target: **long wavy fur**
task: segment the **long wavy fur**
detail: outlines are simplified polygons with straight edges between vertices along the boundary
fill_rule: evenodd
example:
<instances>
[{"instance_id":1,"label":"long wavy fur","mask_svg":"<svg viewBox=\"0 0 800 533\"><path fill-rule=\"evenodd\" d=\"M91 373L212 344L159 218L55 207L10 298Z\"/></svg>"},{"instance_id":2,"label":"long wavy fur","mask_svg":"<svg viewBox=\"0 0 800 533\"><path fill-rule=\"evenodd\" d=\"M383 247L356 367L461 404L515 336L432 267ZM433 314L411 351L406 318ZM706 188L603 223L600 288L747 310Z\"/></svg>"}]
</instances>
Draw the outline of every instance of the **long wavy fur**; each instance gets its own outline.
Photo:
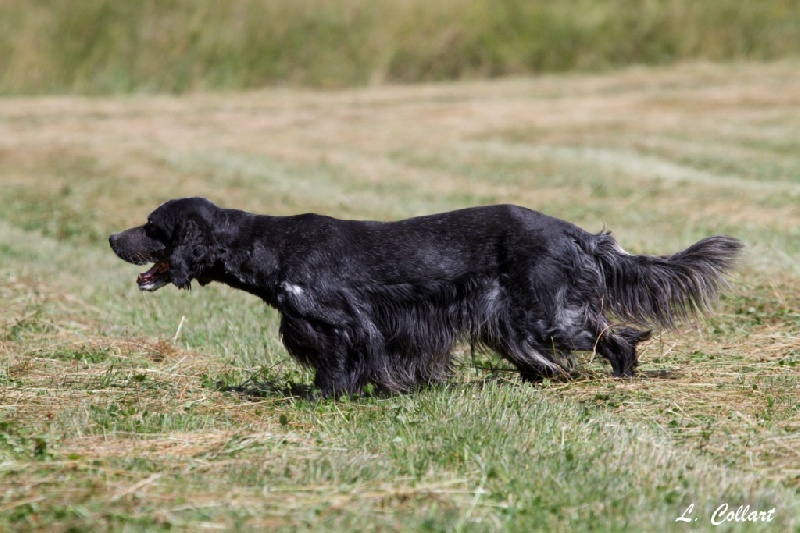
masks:
<instances>
[{"instance_id":1,"label":"long wavy fur","mask_svg":"<svg viewBox=\"0 0 800 533\"><path fill-rule=\"evenodd\" d=\"M740 240L726 236L717 236L706 238L675 254L667 256L630 255L621 251L615 240L608 234L600 234L596 242L596 257L603 274L608 306L611 312L624 321L644 327L659 326L666 328L674 328L677 322L693 318L708 313L721 292L727 287L726 275L735 268L737 259L744 247Z\"/></svg>"}]
</instances>

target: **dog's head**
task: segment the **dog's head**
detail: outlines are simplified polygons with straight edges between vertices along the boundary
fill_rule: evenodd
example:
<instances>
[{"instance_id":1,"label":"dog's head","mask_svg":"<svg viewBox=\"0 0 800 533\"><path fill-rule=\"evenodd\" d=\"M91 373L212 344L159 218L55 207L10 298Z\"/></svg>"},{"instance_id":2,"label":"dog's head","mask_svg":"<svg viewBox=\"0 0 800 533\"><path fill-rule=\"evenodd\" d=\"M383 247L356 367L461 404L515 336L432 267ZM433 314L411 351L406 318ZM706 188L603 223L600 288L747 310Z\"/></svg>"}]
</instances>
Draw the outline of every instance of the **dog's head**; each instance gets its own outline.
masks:
<instances>
[{"instance_id":1,"label":"dog's head","mask_svg":"<svg viewBox=\"0 0 800 533\"><path fill-rule=\"evenodd\" d=\"M110 245L117 256L126 261L138 265L154 263L151 268L136 278L140 290L155 291L171 282L180 288L190 288L191 279L198 279L201 283L208 282L203 276L214 265L218 258L212 244L212 234L221 210L206 198L184 198L167 201L150 214L146 224L109 236Z\"/></svg>"}]
</instances>

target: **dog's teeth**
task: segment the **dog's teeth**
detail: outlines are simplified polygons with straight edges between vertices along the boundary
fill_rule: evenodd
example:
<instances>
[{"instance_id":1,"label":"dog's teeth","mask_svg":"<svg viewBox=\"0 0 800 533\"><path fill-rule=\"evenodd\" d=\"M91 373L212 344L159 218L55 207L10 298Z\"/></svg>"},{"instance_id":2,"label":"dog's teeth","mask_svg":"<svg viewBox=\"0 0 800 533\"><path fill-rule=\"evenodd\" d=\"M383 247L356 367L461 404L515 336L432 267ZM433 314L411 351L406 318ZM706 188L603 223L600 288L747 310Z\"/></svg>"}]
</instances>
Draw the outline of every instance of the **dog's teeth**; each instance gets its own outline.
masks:
<instances>
[{"instance_id":1,"label":"dog's teeth","mask_svg":"<svg viewBox=\"0 0 800 533\"><path fill-rule=\"evenodd\" d=\"M139 283L139 291L146 291L151 292L155 291L164 286L168 284L166 280L160 279L151 282Z\"/></svg>"}]
</instances>

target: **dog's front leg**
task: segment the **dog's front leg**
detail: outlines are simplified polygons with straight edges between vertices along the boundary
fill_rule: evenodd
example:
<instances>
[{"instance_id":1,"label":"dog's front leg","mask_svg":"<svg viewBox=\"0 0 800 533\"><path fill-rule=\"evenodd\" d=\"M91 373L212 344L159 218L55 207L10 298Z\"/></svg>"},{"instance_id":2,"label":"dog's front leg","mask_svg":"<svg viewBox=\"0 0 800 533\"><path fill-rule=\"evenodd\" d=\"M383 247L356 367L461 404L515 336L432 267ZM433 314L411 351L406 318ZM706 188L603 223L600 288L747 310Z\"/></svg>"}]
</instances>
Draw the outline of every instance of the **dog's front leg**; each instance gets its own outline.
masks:
<instances>
[{"instance_id":1,"label":"dog's front leg","mask_svg":"<svg viewBox=\"0 0 800 533\"><path fill-rule=\"evenodd\" d=\"M289 353L301 363L314 369L315 373L314 386L318 388L323 396L331 396L356 392L356 384L360 381L348 367L353 366L348 364L349 349L346 337L339 328L309 318L284 314L281 321L280 332L283 342Z\"/></svg>"},{"instance_id":2,"label":"dog's front leg","mask_svg":"<svg viewBox=\"0 0 800 533\"><path fill-rule=\"evenodd\" d=\"M295 358L315 369L315 385L323 396L335 396L359 392L365 383L367 371L364 361L365 349L359 349L356 332L361 330L358 326L361 314L356 311L346 292L340 289L327 292L317 286L293 284L285 281L280 284L277 302L283 316L281 332L285 346Z\"/></svg>"},{"instance_id":3,"label":"dog's front leg","mask_svg":"<svg viewBox=\"0 0 800 533\"><path fill-rule=\"evenodd\" d=\"M349 341L349 337L341 328L334 328L327 333L329 348L328 353L321 354L317 363L314 383L324 397L335 397L359 392L364 383L364 370L357 357L353 357L353 349Z\"/></svg>"}]
</instances>

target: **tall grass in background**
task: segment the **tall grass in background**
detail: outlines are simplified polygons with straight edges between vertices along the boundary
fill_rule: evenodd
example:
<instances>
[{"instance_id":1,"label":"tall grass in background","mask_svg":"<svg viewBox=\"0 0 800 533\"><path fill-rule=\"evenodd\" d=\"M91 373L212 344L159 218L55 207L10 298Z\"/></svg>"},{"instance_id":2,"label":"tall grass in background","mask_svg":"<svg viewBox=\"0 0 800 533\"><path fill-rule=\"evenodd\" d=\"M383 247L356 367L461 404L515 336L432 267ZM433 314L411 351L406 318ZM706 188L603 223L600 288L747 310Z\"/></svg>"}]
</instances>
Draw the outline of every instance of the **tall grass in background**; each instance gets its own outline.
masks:
<instances>
[{"instance_id":1,"label":"tall grass in background","mask_svg":"<svg viewBox=\"0 0 800 533\"><path fill-rule=\"evenodd\" d=\"M800 55L800 0L576 0L571 2L516 0L357 0L237 0L223 3L217 0L124 1L116 0L0 0L0 94L166 92L249 88L277 85L336 87L388 82L410 82L529 74L576 69L597 70L634 63L663 64L686 59L729 60L767 60Z\"/></svg>"}]
</instances>

